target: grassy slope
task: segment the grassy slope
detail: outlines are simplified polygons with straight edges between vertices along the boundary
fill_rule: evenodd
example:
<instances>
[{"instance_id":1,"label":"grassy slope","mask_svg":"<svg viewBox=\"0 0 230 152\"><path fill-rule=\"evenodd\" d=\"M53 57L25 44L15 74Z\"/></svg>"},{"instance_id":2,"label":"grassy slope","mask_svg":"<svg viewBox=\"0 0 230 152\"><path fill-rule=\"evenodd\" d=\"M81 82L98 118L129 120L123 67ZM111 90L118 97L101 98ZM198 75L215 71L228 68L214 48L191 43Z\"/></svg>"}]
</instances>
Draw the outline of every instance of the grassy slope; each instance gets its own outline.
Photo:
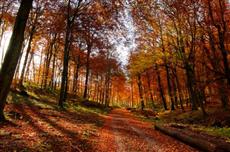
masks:
<instances>
[{"instance_id":1,"label":"grassy slope","mask_svg":"<svg viewBox=\"0 0 230 152\"><path fill-rule=\"evenodd\" d=\"M79 149L83 151L93 151L93 146L98 141L94 139L98 136L98 130L102 127L104 122L103 115L108 113L108 109L104 109L100 107L88 107L84 105L81 101L74 101L76 102L68 101L65 105L65 110L61 110L57 105L57 94L51 92L47 93L43 90L32 89L30 88L28 92L28 96L23 96L16 93L14 91L9 94L5 112L9 122L5 124L0 124L0 149L4 149L7 151L21 150L22 151L55 151L59 150L72 151L79 151Z\"/></svg>"}]
</instances>

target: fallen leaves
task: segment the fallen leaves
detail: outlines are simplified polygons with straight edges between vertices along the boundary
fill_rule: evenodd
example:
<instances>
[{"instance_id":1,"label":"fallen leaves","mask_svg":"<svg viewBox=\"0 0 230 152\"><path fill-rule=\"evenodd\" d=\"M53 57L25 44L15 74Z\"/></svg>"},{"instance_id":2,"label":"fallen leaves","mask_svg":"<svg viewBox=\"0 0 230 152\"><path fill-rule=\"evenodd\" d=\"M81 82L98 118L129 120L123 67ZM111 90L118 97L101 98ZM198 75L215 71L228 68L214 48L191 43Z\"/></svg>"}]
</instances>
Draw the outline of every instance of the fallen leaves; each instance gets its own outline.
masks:
<instances>
[{"instance_id":1,"label":"fallen leaves","mask_svg":"<svg viewBox=\"0 0 230 152\"><path fill-rule=\"evenodd\" d=\"M7 151L42 151L80 151L91 151L92 148L91 143L94 141L91 141L91 136L98 137L97 133L99 128L98 122L102 122L100 116L92 113L82 113L80 114L73 111L60 111L53 109L45 109L38 107L34 105L20 104L8 104L6 108L10 122L5 124L4 125L0 124L0 149ZM13 124L10 123L13 122Z\"/></svg>"}]
</instances>

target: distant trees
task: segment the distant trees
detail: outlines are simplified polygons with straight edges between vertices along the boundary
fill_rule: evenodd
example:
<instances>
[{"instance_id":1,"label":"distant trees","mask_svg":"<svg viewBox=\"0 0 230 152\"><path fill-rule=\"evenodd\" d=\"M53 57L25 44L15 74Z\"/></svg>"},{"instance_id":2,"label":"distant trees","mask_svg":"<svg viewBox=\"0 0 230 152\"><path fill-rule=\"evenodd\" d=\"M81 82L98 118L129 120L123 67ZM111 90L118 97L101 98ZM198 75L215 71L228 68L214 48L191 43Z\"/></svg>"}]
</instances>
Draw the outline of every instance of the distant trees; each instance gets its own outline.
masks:
<instances>
[{"instance_id":1,"label":"distant trees","mask_svg":"<svg viewBox=\"0 0 230 152\"><path fill-rule=\"evenodd\" d=\"M89 98L89 85L91 54L92 56L93 51L99 50L104 48L105 45L104 42L108 43L110 42L105 40L109 38L103 33L109 30L113 27L113 22L112 15L114 10L110 10L106 7L108 7L109 3L103 3L100 1L80 1L74 2L68 1L67 12L65 38L63 65L62 79L61 90L59 101L59 105L62 107L67 95L67 89L69 88L68 83L68 64L70 52L73 47L74 47L75 41L81 45L86 51L85 56L85 79L83 95L85 99ZM79 73L80 63L77 63L77 69L75 77L75 83L79 84L77 81ZM77 62L80 62L80 56L78 51L77 56ZM74 90L78 90L77 86L75 86ZM80 51L83 48L79 48Z\"/></svg>"},{"instance_id":2,"label":"distant trees","mask_svg":"<svg viewBox=\"0 0 230 152\"><path fill-rule=\"evenodd\" d=\"M70 94L72 96L95 100L109 107L110 101L117 102L121 99L120 92L116 87L117 81L113 81L120 78L125 79L116 55L113 51L114 47L112 43L109 39L111 32L117 23L116 13L121 7L117 1L115 6L113 1L103 1L99 0L93 1L89 0L85 1L81 0L56 1L52 0L34 0L32 5L32 0L22 0L20 8L16 19L12 37L7 53L2 50L2 56L5 55L0 74L0 79L1 119L4 119L3 111L7 95L9 91L12 79L14 75L14 87L18 87L24 91L24 84L32 84L45 90L56 91L60 92L58 103L61 108L63 104ZM15 10L14 6L17 6L18 2L7 0L0 3L1 7L0 20L1 34L4 35L5 30L9 31L15 16L8 10ZM125 85L125 81L123 80L120 85Z\"/></svg>"},{"instance_id":3,"label":"distant trees","mask_svg":"<svg viewBox=\"0 0 230 152\"><path fill-rule=\"evenodd\" d=\"M39 1L35 1L36 3L35 2L35 7L31 12L31 16L29 17L29 21L28 38L28 42L27 46L28 45L25 53L25 57L24 61L22 68L21 74L19 82L19 86L22 87L23 85L24 76L26 71L26 68L30 66L29 65L32 59L32 57L31 46L34 39L34 36L37 31L39 25L38 23L39 19L42 15L43 11L44 11ZM30 62L29 61L28 63L29 56L31 53L31 59L29 60Z\"/></svg>"},{"instance_id":4,"label":"distant trees","mask_svg":"<svg viewBox=\"0 0 230 152\"><path fill-rule=\"evenodd\" d=\"M125 5L124 1L110 0L69 0L65 1L45 0L34 0L33 7L25 27L25 35L16 34L16 41L13 34L8 54L1 50L1 59L5 54L5 58L0 75L0 90L0 97L3 109L11 81L11 74L14 73L14 85L22 89L25 84L33 84L45 90L59 93L58 105L62 108L68 96L81 97L85 100L94 100L108 106L112 104L118 104L134 106L138 105L141 109L150 108L155 109L160 105L166 110L180 109L185 111L185 105L193 110L201 109L206 115L205 106L209 103L220 103L224 109L228 109L229 103L229 37L229 11L224 1L218 0L214 2L210 0L192 1L186 0L182 2L173 0L151 0L131 2ZM122 24L119 20L123 11L130 9L138 37L135 41L137 46L130 54L129 62L127 66L128 73L126 75L115 51L116 47L112 36L126 37ZM0 1L0 42L11 27L15 17L14 11L18 2L9 0ZM25 20L20 20L20 24L15 24L15 28L20 25L26 23ZM24 34L22 26L20 32ZM28 13L24 10L22 14Z\"/></svg>"},{"instance_id":5,"label":"distant trees","mask_svg":"<svg viewBox=\"0 0 230 152\"><path fill-rule=\"evenodd\" d=\"M229 79L228 75L229 67L229 40L228 38L229 26L228 22L229 18L229 12L227 9L226 1L216 1L214 2L210 0L200 1L187 1L162 0L158 1L140 1L133 5L133 18L138 28L138 32L140 36L138 40L139 46L135 52L135 58L142 58L144 53L147 56L151 55L148 64L139 59L139 62L132 62L134 58L131 55L129 65L131 74L134 69L142 75L147 71L151 72L157 83L155 83L152 79L151 84L155 84L152 90L158 90L159 94L154 98L162 100L163 106L166 111L168 102L171 103L171 110L177 109L179 103L181 109L184 110L184 104L191 105L191 109L196 110L199 106L205 115L206 113L204 104L211 102L216 101L218 96L223 108L228 108L229 96ZM137 66L142 68L137 70ZM214 92L218 92L218 94L214 94ZM147 86L149 84L143 84Z\"/></svg>"},{"instance_id":6,"label":"distant trees","mask_svg":"<svg viewBox=\"0 0 230 152\"><path fill-rule=\"evenodd\" d=\"M63 108L63 102L65 102L67 94L67 90L68 84L67 85L68 77L68 69L69 57L69 53L71 48L71 44L73 39L73 28L75 21L76 18L79 12L79 8L81 5L82 0L78 1L77 4L73 4L75 8L74 7L72 11L72 5L71 0L68 0L67 8L66 21L66 28L65 35L64 50L63 67L62 75L61 86L59 102L59 106Z\"/></svg>"}]
</instances>

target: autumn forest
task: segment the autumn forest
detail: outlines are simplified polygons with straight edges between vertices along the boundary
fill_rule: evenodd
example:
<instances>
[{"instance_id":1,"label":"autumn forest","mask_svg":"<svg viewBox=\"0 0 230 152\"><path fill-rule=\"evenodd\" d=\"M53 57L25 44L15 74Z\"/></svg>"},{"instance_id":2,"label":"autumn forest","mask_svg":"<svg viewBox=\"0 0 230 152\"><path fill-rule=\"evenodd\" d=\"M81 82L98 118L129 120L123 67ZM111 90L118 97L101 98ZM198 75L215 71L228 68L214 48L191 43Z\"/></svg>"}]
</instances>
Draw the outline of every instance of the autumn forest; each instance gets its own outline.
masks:
<instances>
[{"instance_id":1,"label":"autumn forest","mask_svg":"<svg viewBox=\"0 0 230 152\"><path fill-rule=\"evenodd\" d=\"M100 152L173 151L183 152L204 151L230 151L230 60L230 2L226 0L17 0L0 0L0 151L73 151Z\"/></svg>"}]
</instances>

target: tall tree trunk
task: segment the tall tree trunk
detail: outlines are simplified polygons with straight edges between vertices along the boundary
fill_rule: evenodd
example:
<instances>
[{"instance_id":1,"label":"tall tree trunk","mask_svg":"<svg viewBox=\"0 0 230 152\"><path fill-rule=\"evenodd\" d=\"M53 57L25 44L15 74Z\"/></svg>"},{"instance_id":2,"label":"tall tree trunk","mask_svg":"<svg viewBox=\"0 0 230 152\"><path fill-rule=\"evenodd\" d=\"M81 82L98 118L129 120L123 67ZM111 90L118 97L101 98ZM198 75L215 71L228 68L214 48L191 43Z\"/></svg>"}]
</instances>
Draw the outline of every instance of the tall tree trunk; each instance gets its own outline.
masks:
<instances>
[{"instance_id":1,"label":"tall tree trunk","mask_svg":"<svg viewBox=\"0 0 230 152\"><path fill-rule=\"evenodd\" d=\"M64 92L65 90L64 95L64 101L66 101L68 95L69 87L69 79L71 72L70 73L71 69L72 68L68 68L68 70L66 80L65 88ZM68 63L68 67L70 67L70 63Z\"/></svg>"},{"instance_id":2,"label":"tall tree trunk","mask_svg":"<svg viewBox=\"0 0 230 152\"><path fill-rule=\"evenodd\" d=\"M99 75L97 73L97 83L96 81L97 85L97 86L96 90L97 88L96 93L97 91L96 96L96 101L99 102L99 98L100 90L99 79Z\"/></svg>"},{"instance_id":3,"label":"tall tree trunk","mask_svg":"<svg viewBox=\"0 0 230 152\"><path fill-rule=\"evenodd\" d=\"M133 94L134 89L133 86L134 88L133 83L133 78L131 78L131 107L134 107L134 92Z\"/></svg>"},{"instance_id":4,"label":"tall tree trunk","mask_svg":"<svg viewBox=\"0 0 230 152\"><path fill-rule=\"evenodd\" d=\"M178 78L177 71L176 67L175 66L174 71L175 79L177 88L178 90L179 100L182 111L184 111L183 102L182 92L180 83Z\"/></svg>"},{"instance_id":5,"label":"tall tree trunk","mask_svg":"<svg viewBox=\"0 0 230 152\"><path fill-rule=\"evenodd\" d=\"M53 54L53 49L56 41L56 37L57 35L55 32L54 37L51 41L50 45L47 51L45 66L45 67L44 71L45 69L44 82L44 88L46 88L48 84L47 82L48 82L49 73L51 60L54 53Z\"/></svg>"},{"instance_id":6,"label":"tall tree trunk","mask_svg":"<svg viewBox=\"0 0 230 152\"><path fill-rule=\"evenodd\" d=\"M137 82L139 91L139 95L141 104L141 110L143 111L145 107L144 103L143 92L143 88L141 78L141 74L138 74L137 77Z\"/></svg>"},{"instance_id":7,"label":"tall tree trunk","mask_svg":"<svg viewBox=\"0 0 230 152\"><path fill-rule=\"evenodd\" d=\"M218 36L219 42L218 40L220 51L221 51L222 59L224 67L225 76L227 80L229 86L230 84L230 71L228 59L228 55L227 51L225 47L225 39L227 31L227 21L225 17L226 10L224 9L224 5L226 5L224 1L220 0L219 0L218 4L220 8L218 14L219 16L220 14L220 20L218 21L216 21L214 11L216 11L214 7L213 9L212 2L210 1L208 1L208 6L209 16L213 25L214 26L215 26L218 32Z\"/></svg>"},{"instance_id":8,"label":"tall tree trunk","mask_svg":"<svg viewBox=\"0 0 230 152\"><path fill-rule=\"evenodd\" d=\"M77 62L75 74L74 79L74 84L73 82L74 87L73 85L73 91L74 93L78 93L78 89L79 85L78 87L79 84L78 83L79 79L78 81L79 77L80 67L81 66L80 59L80 55L78 55L77 58Z\"/></svg>"},{"instance_id":9,"label":"tall tree trunk","mask_svg":"<svg viewBox=\"0 0 230 152\"><path fill-rule=\"evenodd\" d=\"M211 30L209 27L209 43L211 47L211 52L212 50L213 57L211 57L209 50L205 45L206 44L203 44L204 48L205 51L210 60L211 66L212 64L213 69L219 73L221 73L221 63L216 60L216 58L218 58L217 54L217 50L215 46L214 36L212 32L211 34ZM225 85L224 80L221 80L217 83L222 87L218 87L218 90L222 104L223 108L226 109L228 108L228 98L226 98L227 94L227 90L229 86L226 89ZM225 75L226 73L226 67L225 69ZM223 94L226 93L225 95Z\"/></svg>"},{"instance_id":10,"label":"tall tree trunk","mask_svg":"<svg viewBox=\"0 0 230 152\"><path fill-rule=\"evenodd\" d=\"M60 92L59 103L58 103L61 108L63 108L63 103L64 103L66 99L65 95L66 91L67 86L66 88L67 83L68 71L69 55L70 43L72 35L71 30L72 32L71 28L73 23L71 22L70 17L70 12L71 4L70 0L68 2L68 9L67 22L66 31L65 40L64 51L64 55L63 62L64 60L63 67L61 82L61 88Z\"/></svg>"},{"instance_id":11,"label":"tall tree trunk","mask_svg":"<svg viewBox=\"0 0 230 152\"><path fill-rule=\"evenodd\" d=\"M110 79L111 75L110 68L107 74L106 73L105 87L105 106L108 107L109 105L109 104L110 98L109 100L110 96Z\"/></svg>"},{"instance_id":12,"label":"tall tree trunk","mask_svg":"<svg viewBox=\"0 0 230 152\"><path fill-rule=\"evenodd\" d=\"M43 55L43 51L41 51L40 59L39 68L38 75L37 84L39 85L40 83L41 87L42 89L42 77L41 79L42 75L42 61Z\"/></svg>"},{"instance_id":13,"label":"tall tree trunk","mask_svg":"<svg viewBox=\"0 0 230 152\"><path fill-rule=\"evenodd\" d=\"M196 89L195 86L195 75L194 70L189 63L186 62L185 64L186 76L187 80L187 84L189 92L190 101L192 105L192 110L197 110L197 103L198 105L197 99L197 95L195 89Z\"/></svg>"},{"instance_id":14,"label":"tall tree trunk","mask_svg":"<svg viewBox=\"0 0 230 152\"><path fill-rule=\"evenodd\" d=\"M30 56L27 66L25 76L26 77L28 78L30 73L30 69L31 63L33 59L34 55L34 52L32 52L31 51Z\"/></svg>"},{"instance_id":15,"label":"tall tree trunk","mask_svg":"<svg viewBox=\"0 0 230 152\"><path fill-rule=\"evenodd\" d=\"M19 80L20 79L19 74L20 65L22 57L23 51L25 47L25 42L24 40L22 47L19 57L18 62L17 64L15 73L14 78L15 79Z\"/></svg>"},{"instance_id":16,"label":"tall tree trunk","mask_svg":"<svg viewBox=\"0 0 230 152\"><path fill-rule=\"evenodd\" d=\"M27 62L31 48L31 44L32 44L33 37L35 30L35 25L34 25L31 30L30 35L30 36L27 49L26 52L26 53L23 65L20 78L19 82L19 86L22 87L23 86L23 82L26 68Z\"/></svg>"},{"instance_id":17,"label":"tall tree trunk","mask_svg":"<svg viewBox=\"0 0 230 152\"><path fill-rule=\"evenodd\" d=\"M157 76L158 89L159 89L161 97L163 104L164 109L167 110L168 110L166 100L164 94L163 88L161 83L161 79L160 72L158 68L158 66L156 63L155 68Z\"/></svg>"},{"instance_id":18,"label":"tall tree trunk","mask_svg":"<svg viewBox=\"0 0 230 152\"><path fill-rule=\"evenodd\" d=\"M55 52L53 56L52 67L52 72L51 77L50 86L54 91L54 80L55 82L54 78L55 80L55 74L56 66L55 68L56 64L56 50L57 50L55 45Z\"/></svg>"},{"instance_id":19,"label":"tall tree trunk","mask_svg":"<svg viewBox=\"0 0 230 152\"><path fill-rule=\"evenodd\" d=\"M219 30L218 29L219 33L218 31L219 35L219 43L222 56L223 59L222 59L224 67L225 76L227 80L229 87L230 85L230 71L228 59L228 55L227 51L225 47L225 40L224 42L225 38L224 39L225 35L225 34Z\"/></svg>"},{"instance_id":20,"label":"tall tree trunk","mask_svg":"<svg viewBox=\"0 0 230 152\"><path fill-rule=\"evenodd\" d=\"M65 49L64 54L64 59L63 68L62 75L61 84L61 88L59 101L59 105L62 109L63 107L63 103L65 102L66 96L65 98L66 94L65 96L67 86L65 85L67 85L68 69L69 52L69 50L68 49ZM66 46L64 47L66 48Z\"/></svg>"},{"instance_id":21,"label":"tall tree trunk","mask_svg":"<svg viewBox=\"0 0 230 152\"><path fill-rule=\"evenodd\" d=\"M24 38L24 33L26 25L27 20L31 9L33 0L22 0L20 6L15 22L12 35L10 41L5 57L3 64L0 71L0 121L4 121L5 119L3 110L4 110L6 99L10 89L10 87L14 74L18 61L20 54Z\"/></svg>"},{"instance_id":22,"label":"tall tree trunk","mask_svg":"<svg viewBox=\"0 0 230 152\"><path fill-rule=\"evenodd\" d=\"M171 106L171 110L175 110L175 105L172 93L172 88L171 84L170 80L171 82L170 77L170 70L168 66L167 61L165 63L166 65L165 66L167 81L168 91L169 99L170 97Z\"/></svg>"},{"instance_id":23,"label":"tall tree trunk","mask_svg":"<svg viewBox=\"0 0 230 152\"><path fill-rule=\"evenodd\" d=\"M87 51L86 67L86 69L85 82L84 93L83 98L85 98L86 100L88 93L88 86L89 72L90 61L91 47L92 47L91 44L88 44Z\"/></svg>"},{"instance_id":24,"label":"tall tree trunk","mask_svg":"<svg viewBox=\"0 0 230 152\"><path fill-rule=\"evenodd\" d=\"M147 73L147 78L148 90L151 101L153 107L153 111L155 106L154 102L152 90L151 85L150 76L148 70Z\"/></svg>"},{"instance_id":25,"label":"tall tree trunk","mask_svg":"<svg viewBox=\"0 0 230 152\"><path fill-rule=\"evenodd\" d=\"M177 88L175 80L176 79L172 77L171 81L172 83L173 94L175 107L178 108L178 99Z\"/></svg>"}]
</instances>

